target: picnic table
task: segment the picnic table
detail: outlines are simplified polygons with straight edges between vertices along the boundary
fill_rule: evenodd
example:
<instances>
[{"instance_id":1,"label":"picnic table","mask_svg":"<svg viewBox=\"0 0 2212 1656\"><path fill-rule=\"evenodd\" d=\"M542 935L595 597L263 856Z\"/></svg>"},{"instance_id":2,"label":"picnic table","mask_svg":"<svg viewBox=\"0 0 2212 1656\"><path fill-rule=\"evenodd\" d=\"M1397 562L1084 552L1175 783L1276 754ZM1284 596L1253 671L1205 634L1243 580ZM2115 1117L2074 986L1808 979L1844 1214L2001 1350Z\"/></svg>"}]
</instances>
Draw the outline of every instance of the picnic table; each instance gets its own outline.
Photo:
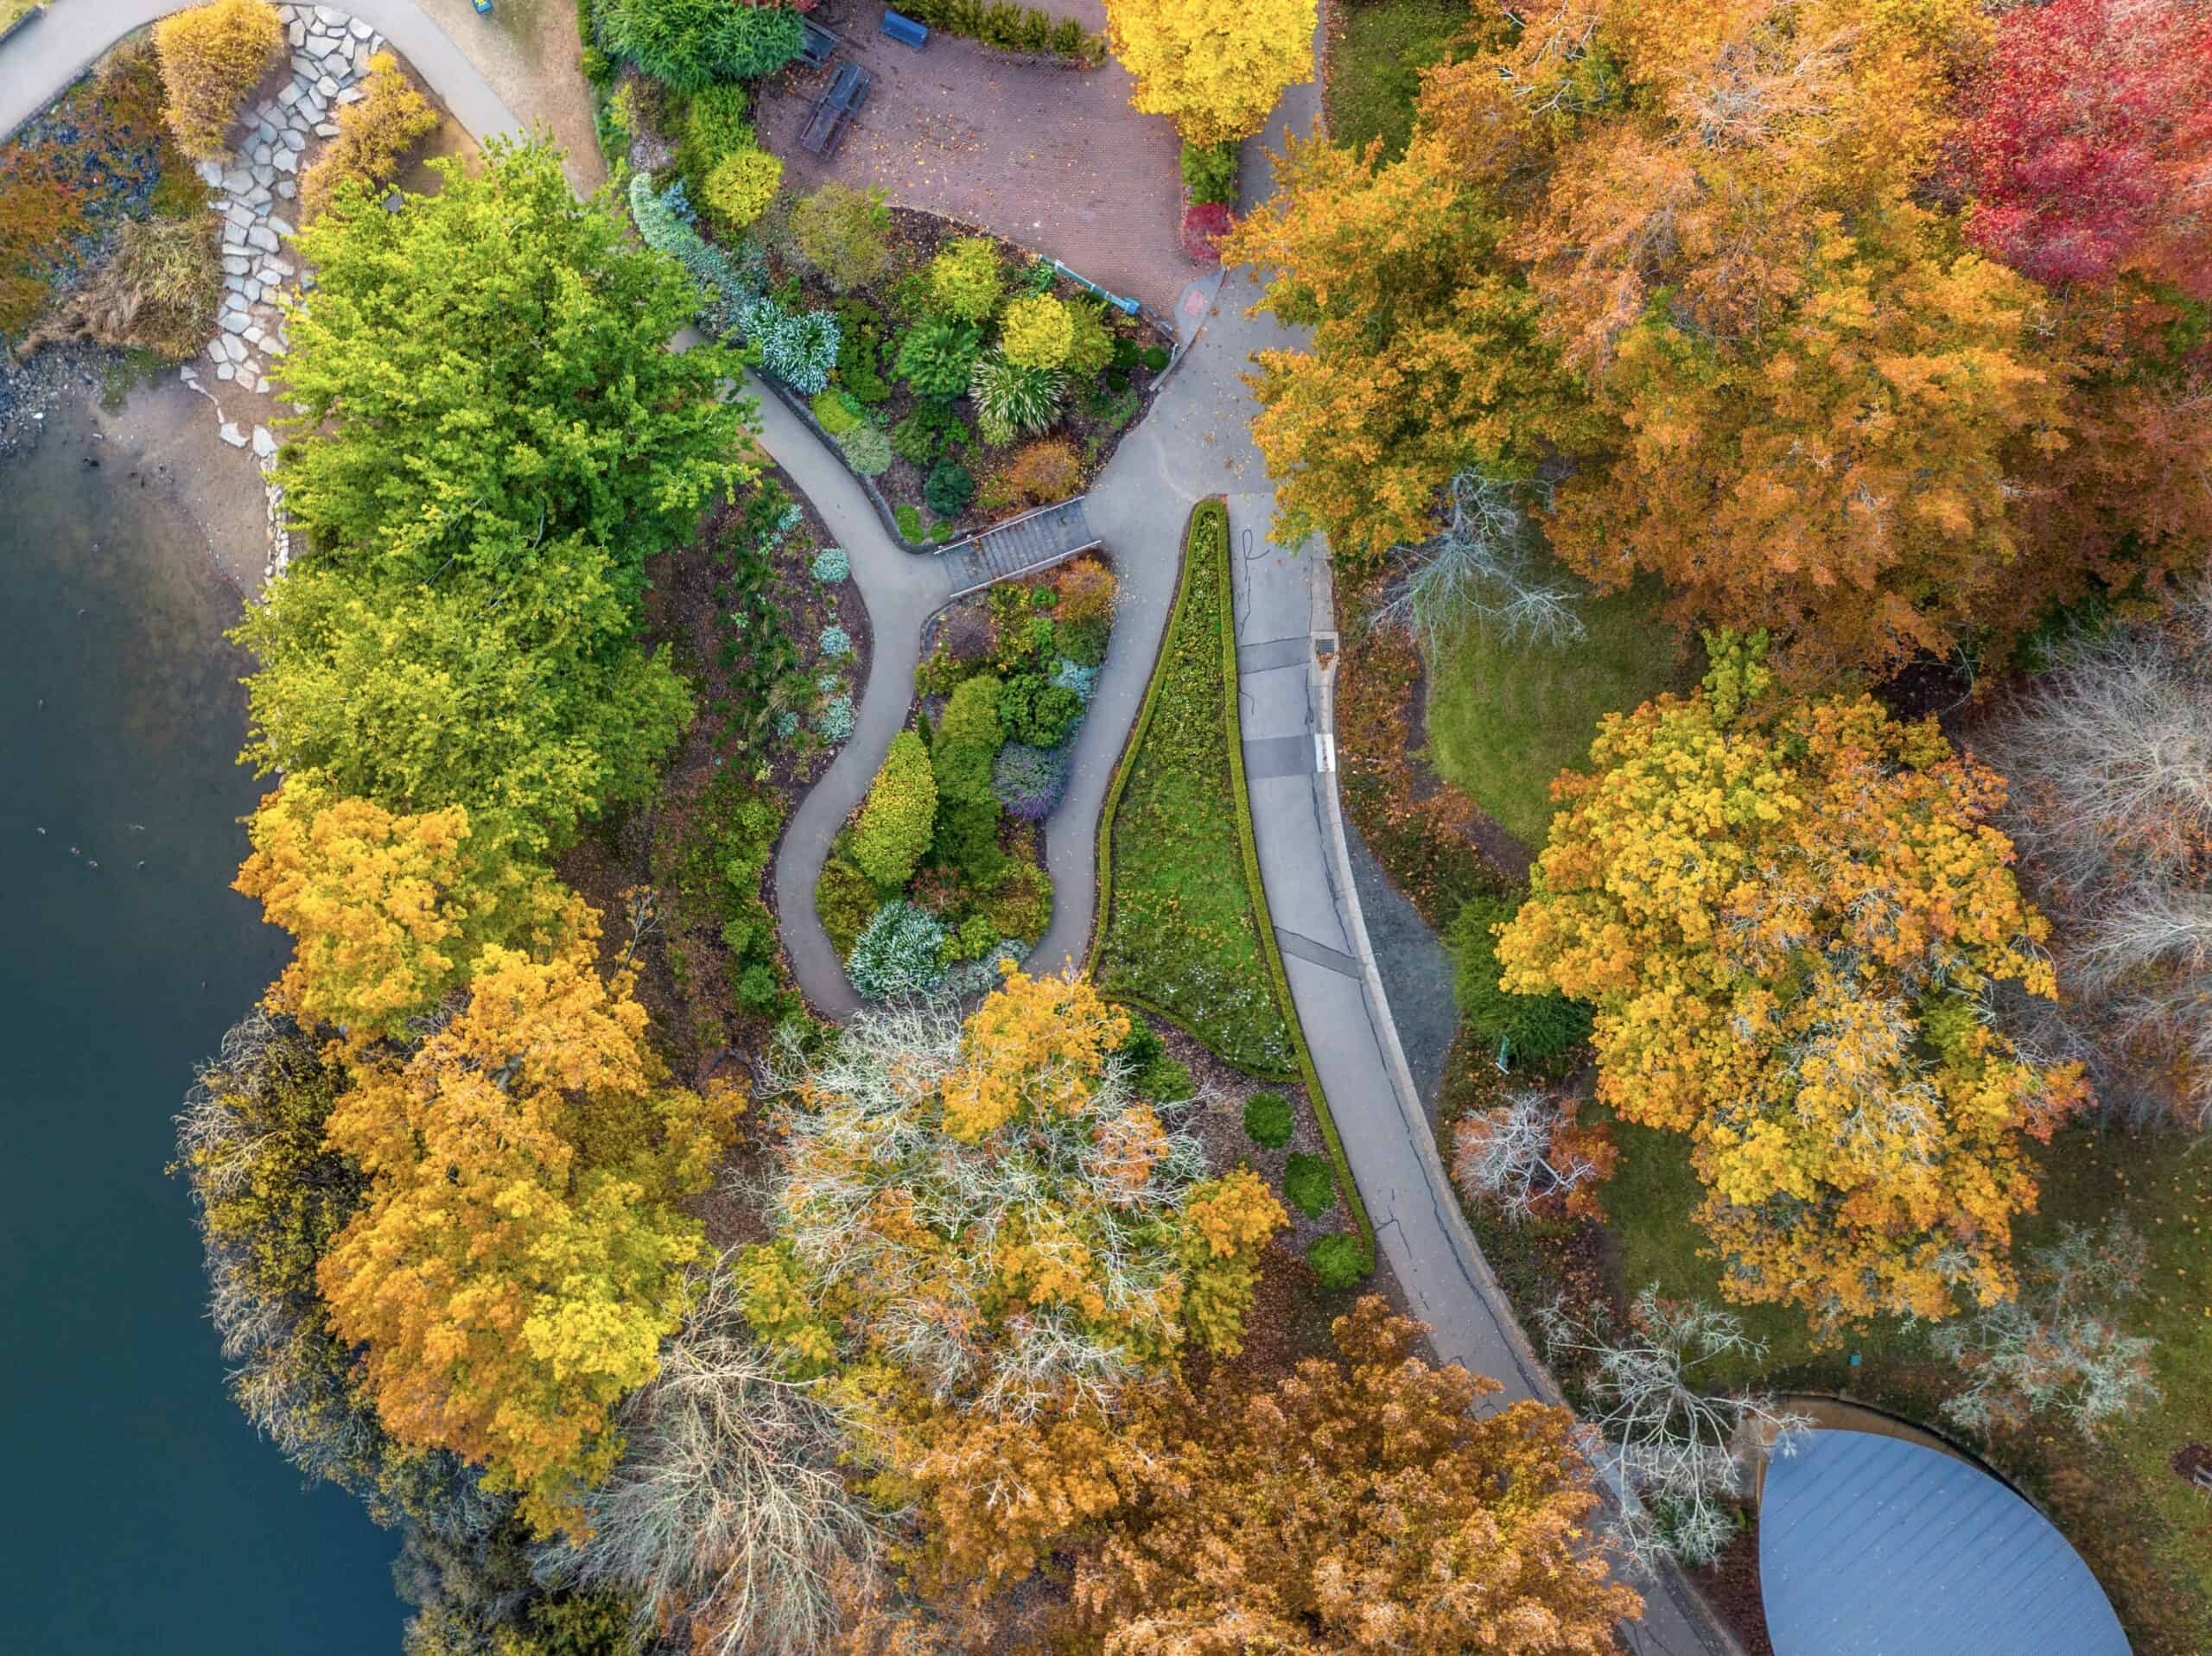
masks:
<instances>
[{"instance_id":1,"label":"picnic table","mask_svg":"<svg viewBox=\"0 0 2212 1656\"><path fill-rule=\"evenodd\" d=\"M856 63L847 61L839 65L823 92L817 98L800 138L801 147L810 153L826 156L833 153L849 121L858 115L872 88L873 74Z\"/></svg>"},{"instance_id":2,"label":"picnic table","mask_svg":"<svg viewBox=\"0 0 2212 1656\"><path fill-rule=\"evenodd\" d=\"M807 68L819 68L830 62L838 43L838 36L828 29L807 17L802 17L803 48L799 61Z\"/></svg>"}]
</instances>

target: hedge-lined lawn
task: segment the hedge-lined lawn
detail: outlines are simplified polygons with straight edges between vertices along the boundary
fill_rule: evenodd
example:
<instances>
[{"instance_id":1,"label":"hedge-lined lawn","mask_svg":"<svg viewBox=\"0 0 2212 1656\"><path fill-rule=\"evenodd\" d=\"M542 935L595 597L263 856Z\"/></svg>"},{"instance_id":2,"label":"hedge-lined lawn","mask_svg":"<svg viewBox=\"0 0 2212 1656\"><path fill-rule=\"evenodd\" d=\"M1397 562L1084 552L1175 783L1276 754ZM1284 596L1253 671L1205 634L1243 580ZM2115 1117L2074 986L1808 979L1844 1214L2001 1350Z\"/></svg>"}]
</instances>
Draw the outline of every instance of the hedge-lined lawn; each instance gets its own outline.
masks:
<instances>
[{"instance_id":1,"label":"hedge-lined lawn","mask_svg":"<svg viewBox=\"0 0 2212 1656\"><path fill-rule=\"evenodd\" d=\"M1656 597L1642 587L1586 600L1582 612L1588 636L1578 644L1561 646L1506 640L1496 628L1471 621L1431 664L1427 698L1429 761L1533 852L1543 848L1553 810L1548 784L1562 768L1584 769L1599 720L1607 712L1630 710L1664 690L1688 690L1703 670L1700 651L1678 663L1676 634L1656 615Z\"/></svg>"},{"instance_id":2,"label":"hedge-lined lawn","mask_svg":"<svg viewBox=\"0 0 2212 1656\"><path fill-rule=\"evenodd\" d=\"M1382 137L1386 158L1402 154L1409 138L1420 71L1446 60L1454 41L1468 28L1471 16L1465 0L1374 0L1342 8L1342 33L1330 42L1328 103L1332 137L1337 142L1362 149L1373 138Z\"/></svg>"},{"instance_id":3,"label":"hedge-lined lawn","mask_svg":"<svg viewBox=\"0 0 2212 1656\"><path fill-rule=\"evenodd\" d=\"M1109 906L1095 969L1104 990L1166 1012L1224 1060L1257 1074L1287 1075L1296 1062L1292 1038L1273 991L1243 867L1225 700L1230 692L1224 657L1231 608L1225 559L1227 518L1224 507L1209 501L1194 511L1185 550L1185 572L1135 752L1109 825Z\"/></svg>"}]
</instances>

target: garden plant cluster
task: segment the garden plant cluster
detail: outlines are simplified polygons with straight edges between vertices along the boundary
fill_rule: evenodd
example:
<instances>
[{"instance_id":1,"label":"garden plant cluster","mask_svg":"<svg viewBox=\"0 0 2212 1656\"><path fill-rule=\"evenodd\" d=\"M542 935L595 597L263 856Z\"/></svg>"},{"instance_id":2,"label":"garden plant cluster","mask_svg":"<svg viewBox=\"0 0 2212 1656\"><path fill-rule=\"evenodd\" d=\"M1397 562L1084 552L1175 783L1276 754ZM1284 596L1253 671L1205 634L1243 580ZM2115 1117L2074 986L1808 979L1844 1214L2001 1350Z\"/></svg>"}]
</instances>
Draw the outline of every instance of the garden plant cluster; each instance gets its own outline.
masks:
<instances>
[{"instance_id":1,"label":"garden plant cluster","mask_svg":"<svg viewBox=\"0 0 2212 1656\"><path fill-rule=\"evenodd\" d=\"M857 991L873 999L925 994L963 995L992 986L1003 962L1020 960L1051 922L1052 886L1039 860L1040 835L1066 784L1068 754L1096 686L1110 635L1116 581L1103 558L1089 555L1041 578L996 584L945 618L943 641L917 672L923 702L912 726L896 737L858 816L836 843L817 891L817 910Z\"/></svg>"}]
</instances>

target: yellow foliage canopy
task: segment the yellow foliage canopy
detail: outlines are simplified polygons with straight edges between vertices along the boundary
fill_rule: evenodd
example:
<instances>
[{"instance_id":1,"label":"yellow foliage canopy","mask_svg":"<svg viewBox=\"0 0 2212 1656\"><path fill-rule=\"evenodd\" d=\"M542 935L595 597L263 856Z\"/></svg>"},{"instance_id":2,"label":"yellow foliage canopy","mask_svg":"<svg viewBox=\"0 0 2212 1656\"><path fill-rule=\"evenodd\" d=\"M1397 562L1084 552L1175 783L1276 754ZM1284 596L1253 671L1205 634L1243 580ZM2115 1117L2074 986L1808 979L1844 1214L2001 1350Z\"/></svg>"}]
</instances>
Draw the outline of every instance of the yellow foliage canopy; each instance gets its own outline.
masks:
<instances>
[{"instance_id":1,"label":"yellow foliage canopy","mask_svg":"<svg viewBox=\"0 0 2212 1656\"><path fill-rule=\"evenodd\" d=\"M386 51L371 57L360 100L340 106L334 117L340 131L300 181L302 220L314 219L328 207L341 186L357 181L374 194L395 183L410 150L439 126L440 116L412 86L393 55Z\"/></svg>"},{"instance_id":2,"label":"yellow foliage canopy","mask_svg":"<svg viewBox=\"0 0 2212 1656\"><path fill-rule=\"evenodd\" d=\"M540 960L493 945L484 950L465 1010L410 1056L365 1060L328 1120L330 1144L356 1158L371 1182L366 1202L325 1259L318 1276L336 1333L365 1348L365 1374L386 1428L409 1444L448 1448L489 1469L492 1487L521 1492L525 1518L542 1532L575 1521L574 1495L610 1468L621 1446L607 1424L612 1405L656 1373L658 1343L682 1318L683 1269L703 1248L701 1227L675 1204L703 1189L743 1098L730 1089L700 1094L664 1085L626 974L606 983L594 968L597 929L592 922L559 954Z\"/></svg>"},{"instance_id":3,"label":"yellow foliage canopy","mask_svg":"<svg viewBox=\"0 0 2212 1656\"><path fill-rule=\"evenodd\" d=\"M468 813L461 806L415 815L396 814L361 798L329 799L293 779L264 797L249 827L253 848L233 888L264 903L264 918L294 934L296 953L270 994L270 1003L310 1025L338 1025L357 1040L398 1034L409 1019L435 1008L463 979L478 949L489 942L544 949L578 929L580 904L542 871L501 856L472 857Z\"/></svg>"},{"instance_id":4,"label":"yellow foliage canopy","mask_svg":"<svg viewBox=\"0 0 2212 1656\"><path fill-rule=\"evenodd\" d=\"M1561 805L1525 905L1498 941L1504 987L1526 993L1554 990L1594 1005L1600 1099L1629 1120L1688 1134L1707 1196L1697 1216L1717 1246L1732 1298L1802 1305L1822 1324L1879 1312L1935 1317L2011 1296L2010 1226L2037 1198L2019 1135L2046 1137L2088 1098L2078 1065L2046 1065L2015 1050L1992 1015L1995 985L2053 995L2052 971L2037 946L2048 928L2018 890L2008 839L1985 819L2002 797L2002 779L1951 750L1932 722L1899 726L1870 697L1770 701L1762 649L1720 636L1704 690L1608 717L1592 748L1592 775L1564 772L1553 786Z\"/></svg>"},{"instance_id":5,"label":"yellow foliage canopy","mask_svg":"<svg viewBox=\"0 0 2212 1656\"><path fill-rule=\"evenodd\" d=\"M1205 0L1106 0L1107 31L1110 48L1137 84L1131 103L1140 112L1168 115L1187 141L1198 145L1231 142L1260 131L1286 86L1311 79L1318 0L1243 0L1230 7L1205 3Z\"/></svg>"},{"instance_id":6,"label":"yellow foliage canopy","mask_svg":"<svg viewBox=\"0 0 2212 1656\"><path fill-rule=\"evenodd\" d=\"M213 3L164 18L155 25L154 36L167 98L167 116L180 148L195 159L220 158L227 153L224 141L238 105L275 61L283 46L283 27L275 8L258 0L216 0Z\"/></svg>"},{"instance_id":7,"label":"yellow foliage canopy","mask_svg":"<svg viewBox=\"0 0 2212 1656\"><path fill-rule=\"evenodd\" d=\"M962 1141L974 1144L1026 1111L1075 1114L1088 1098L1105 1054L1128 1038L1128 1015L1103 1002L1087 977L1048 975L1034 978L1016 971L968 1020L963 1063L943 1083L945 1129Z\"/></svg>"}]
</instances>

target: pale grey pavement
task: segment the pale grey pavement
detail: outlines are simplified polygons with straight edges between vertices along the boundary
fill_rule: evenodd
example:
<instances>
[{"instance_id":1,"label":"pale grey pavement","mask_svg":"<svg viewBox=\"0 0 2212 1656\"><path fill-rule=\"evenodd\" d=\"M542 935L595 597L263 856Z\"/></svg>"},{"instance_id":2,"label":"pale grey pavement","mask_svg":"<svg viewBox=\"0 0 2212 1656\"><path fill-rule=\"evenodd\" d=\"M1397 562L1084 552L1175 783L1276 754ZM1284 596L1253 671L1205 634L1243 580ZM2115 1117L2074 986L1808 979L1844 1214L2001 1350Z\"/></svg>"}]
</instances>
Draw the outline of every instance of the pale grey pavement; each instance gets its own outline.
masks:
<instances>
[{"instance_id":1,"label":"pale grey pavement","mask_svg":"<svg viewBox=\"0 0 2212 1656\"><path fill-rule=\"evenodd\" d=\"M182 7L172 0L64 0L0 47L0 137L10 133L40 110L123 37ZM435 92L464 130L480 143L495 136L518 136L524 126L472 62L467 52L411 0L347 0L331 10L372 24Z\"/></svg>"}]
</instances>

